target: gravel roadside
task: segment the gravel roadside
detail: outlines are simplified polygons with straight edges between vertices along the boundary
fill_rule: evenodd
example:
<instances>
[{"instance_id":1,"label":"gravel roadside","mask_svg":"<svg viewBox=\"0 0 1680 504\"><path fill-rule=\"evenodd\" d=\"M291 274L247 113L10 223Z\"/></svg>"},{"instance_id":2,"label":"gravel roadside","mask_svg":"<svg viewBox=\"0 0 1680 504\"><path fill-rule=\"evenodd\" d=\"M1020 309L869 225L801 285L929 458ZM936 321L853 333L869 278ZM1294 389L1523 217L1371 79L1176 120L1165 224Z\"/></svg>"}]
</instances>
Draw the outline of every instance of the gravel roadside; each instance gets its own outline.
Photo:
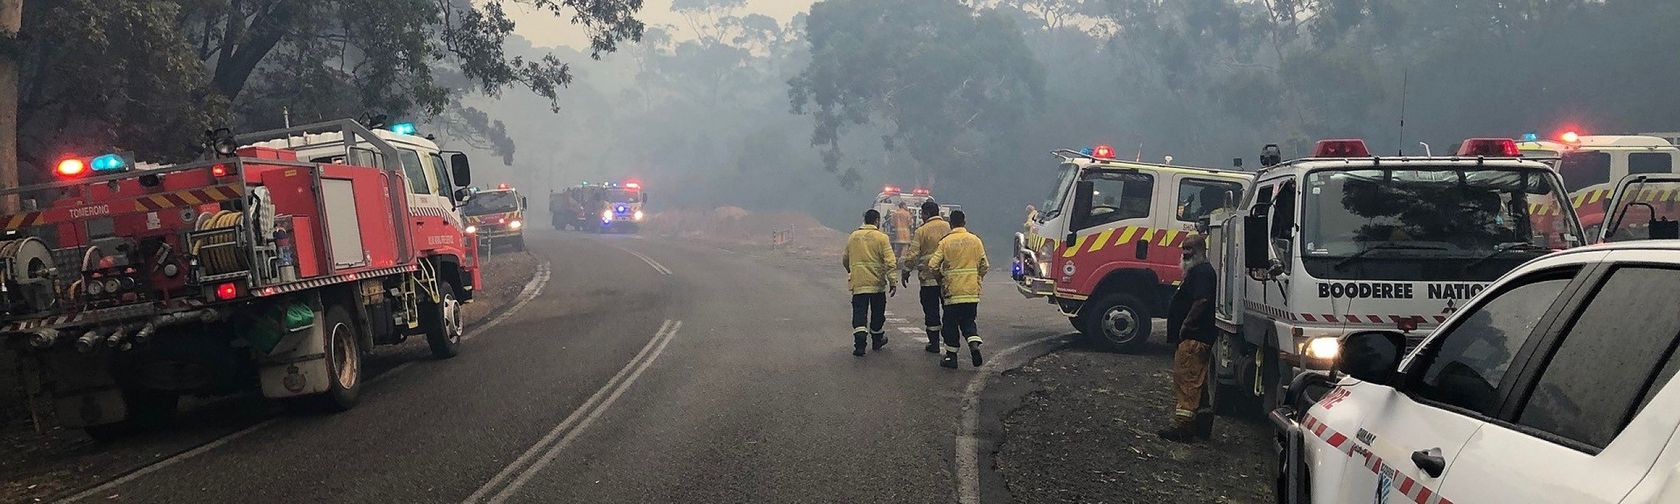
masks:
<instances>
[{"instance_id":1,"label":"gravel roadside","mask_svg":"<svg viewBox=\"0 0 1680 504\"><path fill-rule=\"evenodd\" d=\"M1004 437L995 465L1014 503L1259 503L1273 500L1267 481L1271 429L1261 420L1218 418L1213 440L1186 445L1161 440L1154 432L1167 427L1173 401L1170 388L1171 350L1164 345L1153 345L1136 355L1107 353L1079 345L1037 358L998 377L993 384L1018 395L1007 400L1016 406L1003 415Z\"/></svg>"}]
</instances>

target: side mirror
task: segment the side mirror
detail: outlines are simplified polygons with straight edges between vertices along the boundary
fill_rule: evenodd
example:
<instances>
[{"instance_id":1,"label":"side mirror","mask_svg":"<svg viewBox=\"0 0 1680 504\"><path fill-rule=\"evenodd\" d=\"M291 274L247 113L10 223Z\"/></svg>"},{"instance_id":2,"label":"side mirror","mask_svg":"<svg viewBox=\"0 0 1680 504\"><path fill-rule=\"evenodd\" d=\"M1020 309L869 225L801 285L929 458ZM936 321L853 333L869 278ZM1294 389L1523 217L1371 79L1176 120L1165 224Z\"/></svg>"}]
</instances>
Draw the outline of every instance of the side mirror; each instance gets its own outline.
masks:
<instances>
[{"instance_id":1,"label":"side mirror","mask_svg":"<svg viewBox=\"0 0 1680 504\"><path fill-rule=\"evenodd\" d=\"M472 194L468 188L463 187L455 189L454 195L457 202L464 203L470 199Z\"/></svg>"},{"instance_id":2,"label":"side mirror","mask_svg":"<svg viewBox=\"0 0 1680 504\"><path fill-rule=\"evenodd\" d=\"M1680 239L1680 221L1673 221L1663 218L1662 219L1651 221L1648 228L1648 238L1653 240L1660 239Z\"/></svg>"},{"instance_id":3,"label":"side mirror","mask_svg":"<svg viewBox=\"0 0 1680 504\"><path fill-rule=\"evenodd\" d=\"M1094 195L1094 183L1090 181L1078 181L1076 185L1074 199L1072 204L1069 229L1070 233L1084 228L1091 212Z\"/></svg>"},{"instance_id":4,"label":"side mirror","mask_svg":"<svg viewBox=\"0 0 1680 504\"><path fill-rule=\"evenodd\" d=\"M1270 252L1267 220L1262 211L1260 215L1252 215L1244 217L1243 253L1245 269L1253 270L1269 270L1272 266Z\"/></svg>"},{"instance_id":5,"label":"side mirror","mask_svg":"<svg viewBox=\"0 0 1680 504\"><path fill-rule=\"evenodd\" d=\"M459 152L455 152L450 155L451 174L454 184L459 187L466 187L471 185L470 165L467 156L463 153Z\"/></svg>"},{"instance_id":6,"label":"side mirror","mask_svg":"<svg viewBox=\"0 0 1680 504\"><path fill-rule=\"evenodd\" d=\"M646 204L648 201L648 196L646 192L641 193L641 203Z\"/></svg>"},{"instance_id":7,"label":"side mirror","mask_svg":"<svg viewBox=\"0 0 1680 504\"><path fill-rule=\"evenodd\" d=\"M1343 339L1340 354L1332 369L1365 382L1388 385L1392 383L1399 372L1398 368L1404 356L1405 340L1401 334L1388 331L1370 331L1355 333Z\"/></svg>"},{"instance_id":8,"label":"side mirror","mask_svg":"<svg viewBox=\"0 0 1680 504\"><path fill-rule=\"evenodd\" d=\"M522 210L528 208L528 198L521 195L520 200L520 206Z\"/></svg>"}]
</instances>

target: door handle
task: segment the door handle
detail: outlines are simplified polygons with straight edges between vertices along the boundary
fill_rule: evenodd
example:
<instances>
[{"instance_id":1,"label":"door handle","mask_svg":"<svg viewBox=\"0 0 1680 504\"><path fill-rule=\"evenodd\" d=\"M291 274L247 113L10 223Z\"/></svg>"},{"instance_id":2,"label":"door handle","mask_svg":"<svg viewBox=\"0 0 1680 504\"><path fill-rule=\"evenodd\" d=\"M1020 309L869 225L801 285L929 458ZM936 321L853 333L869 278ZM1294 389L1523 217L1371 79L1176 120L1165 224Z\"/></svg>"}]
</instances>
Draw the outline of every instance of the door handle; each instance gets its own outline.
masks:
<instances>
[{"instance_id":1,"label":"door handle","mask_svg":"<svg viewBox=\"0 0 1680 504\"><path fill-rule=\"evenodd\" d=\"M1429 448L1431 449L1415 451L1411 454L1411 458L1415 465L1426 473L1431 477L1439 477L1443 471L1446 464L1445 460L1442 456L1439 448Z\"/></svg>"}]
</instances>

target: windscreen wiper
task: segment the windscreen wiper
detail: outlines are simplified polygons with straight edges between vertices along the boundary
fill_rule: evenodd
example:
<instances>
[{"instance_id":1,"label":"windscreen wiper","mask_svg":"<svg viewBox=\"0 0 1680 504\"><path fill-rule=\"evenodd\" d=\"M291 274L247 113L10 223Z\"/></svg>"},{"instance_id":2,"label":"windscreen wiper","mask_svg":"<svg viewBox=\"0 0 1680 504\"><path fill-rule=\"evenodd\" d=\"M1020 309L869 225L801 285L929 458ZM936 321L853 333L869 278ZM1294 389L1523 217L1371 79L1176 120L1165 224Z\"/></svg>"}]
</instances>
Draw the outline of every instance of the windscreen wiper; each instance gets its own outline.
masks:
<instances>
[{"instance_id":1,"label":"windscreen wiper","mask_svg":"<svg viewBox=\"0 0 1680 504\"><path fill-rule=\"evenodd\" d=\"M1363 257L1369 253L1378 250L1446 250L1446 247L1393 243L1383 243L1363 249L1339 261L1333 266L1336 270L1341 271L1349 264Z\"/></svg>"},{"instance_id":2,"label":"windscreen wiper","mask_svg":"<svg viewBox=\"0 0 1680 504\"><path fill-rule=\"evenodd\" d=\"M1465 270L1471 270L1481 265L1494 258L1512 251L1543 251L1550 252L1551 249L1533 244L1528 242L1509 242L1497 245L1492 252L1466 265Z\"/></svg>"}]
</instances>

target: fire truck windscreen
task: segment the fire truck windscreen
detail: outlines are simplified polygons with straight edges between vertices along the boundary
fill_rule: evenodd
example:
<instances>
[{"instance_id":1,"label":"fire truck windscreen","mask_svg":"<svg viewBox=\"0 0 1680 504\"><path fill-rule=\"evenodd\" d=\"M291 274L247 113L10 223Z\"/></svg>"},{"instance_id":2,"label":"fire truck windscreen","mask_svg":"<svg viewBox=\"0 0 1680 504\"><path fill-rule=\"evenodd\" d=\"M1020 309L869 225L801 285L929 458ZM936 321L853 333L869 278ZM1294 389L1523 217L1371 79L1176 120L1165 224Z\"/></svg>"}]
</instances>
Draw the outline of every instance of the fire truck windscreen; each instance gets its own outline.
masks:
<instances>
[{"instance_id":1,"label":"fire truck windscreen","mask_svg":"<svg viewBox=\"0 0 1680 504\"><path fill-rule=\"evenodd\" d=\"M607 192L607 201L612 202L635 203L641 202L640 190L620 189L612 189Z\"/></svg>"},{"instance_id":2,"label":"fire truck windscreen","mask_svg":"<svg viewBox=\"0 0 1680 504\"><path fill-rule=\"evenodd\" d=\"M479 215L508 212L518 210L519 200L513 191L493 191L489 192L479 192L467 201L463 210L466 215Z\"/></svg>"},{"instance_id":3,"label":"fire truck windscreen","mask_svg":"<svg viewBox=\"0 0 1680 504\"><path fill-rule=\"evenodd\" d=\"M1050 190L1039 210L1039 219L1049 219L1057 216L1062 212L1064 203L1067 199L1063 196L1068 194L1079 172L1078 167L1073 164L1064 164L1060 166L1056 184Z\"/></svg>"},{"instance_id":4,"label":"fire truck windscreen","mask_svg":"<svg viewBox=\"0 0 1680 504\"><path fill-rule=\"evenodd\" d=\"M1489 281L1508 268L1478 267L1485 262L1511 267L1542 254L1581 243L1582 234L1560 209L1568 207L1567 194L1553 184L1551 174L1536 169L1404 170L1368 169L1315 171L1307 175L1300 236L1302 256L1312 276L1319 278L1378 278L1396 280L1442 280Z\"/></svg>"}]
</instances>

